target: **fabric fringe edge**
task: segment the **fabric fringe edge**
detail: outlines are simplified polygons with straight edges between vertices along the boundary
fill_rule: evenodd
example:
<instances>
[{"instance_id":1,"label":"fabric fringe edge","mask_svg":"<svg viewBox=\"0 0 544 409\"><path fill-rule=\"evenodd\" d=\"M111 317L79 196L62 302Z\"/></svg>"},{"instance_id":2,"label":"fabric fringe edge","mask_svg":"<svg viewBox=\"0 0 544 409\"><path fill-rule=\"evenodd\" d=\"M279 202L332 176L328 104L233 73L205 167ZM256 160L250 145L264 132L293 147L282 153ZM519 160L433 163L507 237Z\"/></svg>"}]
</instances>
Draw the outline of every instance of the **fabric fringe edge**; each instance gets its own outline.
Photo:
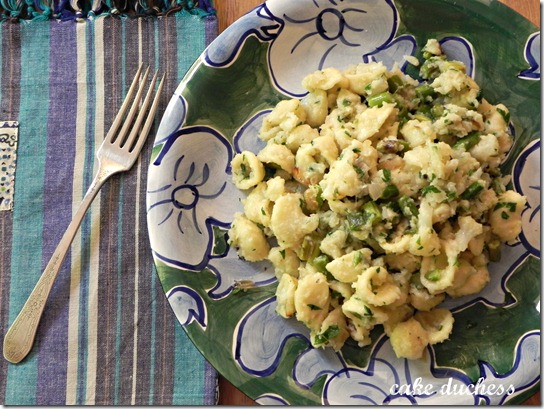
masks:
<instances>
[{"instance_id":1,"label":"fabric fringe edge","mask_svg":"<svg viewBox=\"0 0 544 409\"><path fill-rule=\"evenodd\" d=\"M51 20L53 19L63 21L72 20L79 21L96 17L112 16L122 18L157 17L179 12L204 17L216 14L211 0L0 0L0 22L19 22Z\"/></svg>"}]
</instances>

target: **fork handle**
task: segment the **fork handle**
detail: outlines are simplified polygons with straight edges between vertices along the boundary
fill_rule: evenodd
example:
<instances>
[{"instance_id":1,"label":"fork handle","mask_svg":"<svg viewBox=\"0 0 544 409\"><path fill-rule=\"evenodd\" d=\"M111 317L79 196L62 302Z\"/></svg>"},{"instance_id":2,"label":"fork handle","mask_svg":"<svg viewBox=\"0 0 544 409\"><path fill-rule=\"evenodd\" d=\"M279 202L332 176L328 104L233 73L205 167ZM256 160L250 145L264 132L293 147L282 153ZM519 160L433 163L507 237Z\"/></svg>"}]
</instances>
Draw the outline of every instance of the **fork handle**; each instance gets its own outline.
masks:
<instances>
[{"instance_id":1,"label":"fork handle","mask_svg":"<svg viewBox=\"0 0 544 409\"><path fill-rule=\"evenodd\" d=\"M74 238L89 207L102 185L113 173L100 170L93 180L84 197L46 267L20 312L5 335L3 347L3 353L6 360L13 363L18 363L28 355L32 347L42 313L56 277Z\"/></svg>"}]
</instances>

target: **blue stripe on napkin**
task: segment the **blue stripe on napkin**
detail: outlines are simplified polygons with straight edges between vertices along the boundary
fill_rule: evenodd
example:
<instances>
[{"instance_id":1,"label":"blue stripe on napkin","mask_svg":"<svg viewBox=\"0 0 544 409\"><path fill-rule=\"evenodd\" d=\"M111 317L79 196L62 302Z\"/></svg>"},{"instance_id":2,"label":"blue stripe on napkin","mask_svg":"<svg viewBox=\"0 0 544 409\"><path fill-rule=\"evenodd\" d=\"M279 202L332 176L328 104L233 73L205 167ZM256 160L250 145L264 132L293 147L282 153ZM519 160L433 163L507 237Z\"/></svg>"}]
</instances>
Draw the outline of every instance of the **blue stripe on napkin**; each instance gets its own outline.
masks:
<instances>
[{"instance_id":1,"label":"blue stripe on napkin","mask_svg":"<svg viewBox=\"0 0 544 409\"><path fill-rule=\"evenodd\" d=\"M179 11L157 18L114 18L110 16L86 18L81 21L34 18L31 23L12 24L7 22L0 24L0 51L2 55L0 74L1 120L19 120L19 144L13 212L0 212L0 332L4 334L35 284L96 172L95 152L113 119L139 64L144 62L166 74L165 88L159 111L163 112L182 76L217 33L216 17L201 8L199 12ZM217 375L189 340L171 310L155 272L147 234L145 207L146 180L151 148L149 142L133 169L110 180L99 193L84 221L57 279L40 325L36 343L30 355L18 366L0 360L0 403L8 405L62 405L66 404L125 405L210 405L216 402Z\"/></svg>"}]
</instances>

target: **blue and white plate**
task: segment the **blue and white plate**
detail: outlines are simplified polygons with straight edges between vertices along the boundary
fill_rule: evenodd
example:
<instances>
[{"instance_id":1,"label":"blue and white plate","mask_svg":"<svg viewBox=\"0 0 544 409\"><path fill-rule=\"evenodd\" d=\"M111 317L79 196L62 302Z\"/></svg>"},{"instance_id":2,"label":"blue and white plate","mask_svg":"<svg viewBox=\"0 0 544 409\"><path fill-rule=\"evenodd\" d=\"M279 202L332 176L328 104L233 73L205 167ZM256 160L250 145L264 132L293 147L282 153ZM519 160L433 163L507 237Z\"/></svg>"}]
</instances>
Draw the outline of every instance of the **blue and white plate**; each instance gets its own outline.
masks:
<instances>
[{"instance_id":1,"label":"blue and white plate","mask_svg":"<svg viewBox=\"0 0 544 409\"><path fill-rule=\"evenodd\" d=\"M172 98L158 130L148 180L147 207L149 234L158 274L167 297L182 327L215 368L256 402L276 405L355 404L500 404L521 402L537 390L540 380L540 32L535 26L496 0L269 0L233 24L207 48L183 79ZM387 337L378 329L372 332L372 344L362 349L350 342L339 352L311 348L308 330L295 320L285 320L274 313L276 281L271 265L264 262L256 264L242 261L227 243L227 232L235 212L240 211L242 194L231 182L230 159L241 150L259 151L263 144L256 136L263 118L279 100L305 95L300 81L307 74L330 65L341 69L358 62L382 61L389 67L396 63L410 74L404 55L419 57L427 38L437 38L450 58L463 61L491 103L504 103L511 110L511 128L516 141L503 166L504 172L512 175L513 188L528 198L523 214L523 231L518 241L502 248L502 261L490 265L492 280L480 295L446 301L456 320L451 340L428 348L423 360L412 361L396 358Z\"/></svg>"}]
</instances>

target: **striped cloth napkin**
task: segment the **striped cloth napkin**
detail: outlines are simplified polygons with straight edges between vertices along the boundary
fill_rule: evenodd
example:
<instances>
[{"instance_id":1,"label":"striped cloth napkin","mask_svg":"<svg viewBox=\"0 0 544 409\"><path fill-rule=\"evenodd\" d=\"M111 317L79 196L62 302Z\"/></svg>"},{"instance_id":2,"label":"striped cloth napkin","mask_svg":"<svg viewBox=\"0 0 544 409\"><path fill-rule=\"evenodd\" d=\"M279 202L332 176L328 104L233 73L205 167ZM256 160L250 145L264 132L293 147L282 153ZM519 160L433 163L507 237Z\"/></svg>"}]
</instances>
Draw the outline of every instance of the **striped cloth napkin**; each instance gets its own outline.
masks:
<instances>
[{"instance_id":1,"label":"striped cloth napkin","mask_svg":"<svg viewBox=\"0 0 544 409\"><path fill-rule=\"evenodd\" d=\"M114 2L22 1L0 0L0 183L0 264L0 329L1 339L20 310L55 248L92 179L97 167L95 151L103 139L141 62L167 75L156 125L181 78L204 48L217 34L217 20L210 2L179 1L171 4L157 2L123 2L123 7ZM30 355L16 366L0 358L0 404L11 405L210 405L216 402L217 375L190 341L172 313L155 272L147 234L145 200L147 170L154 136L153 130L139 160L130 171L113 177L100 191L84 221L55 283L39 328L36 341Z\"/></svg>"}]
</instances>

